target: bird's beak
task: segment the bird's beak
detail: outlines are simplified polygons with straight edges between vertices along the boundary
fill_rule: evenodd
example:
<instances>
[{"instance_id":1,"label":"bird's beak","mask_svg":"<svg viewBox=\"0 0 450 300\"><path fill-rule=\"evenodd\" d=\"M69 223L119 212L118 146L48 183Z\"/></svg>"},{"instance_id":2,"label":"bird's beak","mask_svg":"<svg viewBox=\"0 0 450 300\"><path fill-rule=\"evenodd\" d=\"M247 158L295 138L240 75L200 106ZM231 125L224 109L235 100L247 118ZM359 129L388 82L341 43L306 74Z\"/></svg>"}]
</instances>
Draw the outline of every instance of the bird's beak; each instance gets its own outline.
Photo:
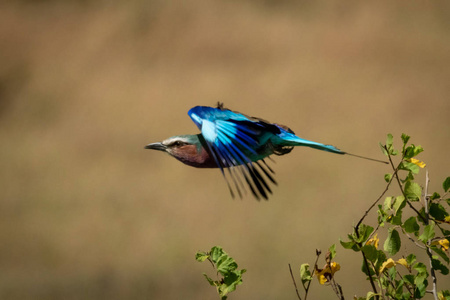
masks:
<instances>
[{"instance_id":1,"label":"bird's beak","mask_svg":"<svg viewBox=\"0 0 450 300\"><path fill-rule=\"evenodd\" d=\"M152 143L145 146L145 149L150 149L162 151L166 151L167 147L161 143L159 142L155 143Z\"/></svg>"}]
</instances>

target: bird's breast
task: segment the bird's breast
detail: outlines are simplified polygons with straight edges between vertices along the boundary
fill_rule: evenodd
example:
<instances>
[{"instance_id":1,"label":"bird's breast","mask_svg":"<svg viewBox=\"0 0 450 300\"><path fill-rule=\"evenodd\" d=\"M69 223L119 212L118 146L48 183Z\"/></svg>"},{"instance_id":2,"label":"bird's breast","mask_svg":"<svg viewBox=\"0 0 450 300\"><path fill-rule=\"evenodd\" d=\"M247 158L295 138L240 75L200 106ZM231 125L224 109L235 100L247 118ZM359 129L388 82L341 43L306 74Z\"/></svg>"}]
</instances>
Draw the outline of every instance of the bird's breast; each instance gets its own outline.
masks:
<instances>
[{"instance_id":1,"label":"bird's breast","mask_svg":"<svg viewBox=\"0 0 450 300\"><path fill-rule=\"evenodd\" d=\"M174 149L172 155L179 160L185 164L193 167L202 168L217 168L217 165L214 160L206 150L202 147L198 147L195 145L187 145Z\"/></svg>"}]
</instances>

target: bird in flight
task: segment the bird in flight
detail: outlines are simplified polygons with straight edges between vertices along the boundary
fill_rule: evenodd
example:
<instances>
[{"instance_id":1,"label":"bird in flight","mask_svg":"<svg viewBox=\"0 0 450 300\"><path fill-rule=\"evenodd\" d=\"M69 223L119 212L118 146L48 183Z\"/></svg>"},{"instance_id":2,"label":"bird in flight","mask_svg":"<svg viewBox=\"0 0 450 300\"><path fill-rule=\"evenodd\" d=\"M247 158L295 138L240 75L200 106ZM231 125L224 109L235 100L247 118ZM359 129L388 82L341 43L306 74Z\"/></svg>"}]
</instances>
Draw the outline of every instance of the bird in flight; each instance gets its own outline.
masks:
<instances>
[{"instance_id":1,"label":"bird in flight","mask_svg":"<svg viewBox=\"0 0 450 300\"><path fill-rule=\"evenodd\" d=\"M223 174L233 198L235 194L234 189L242 199L242 192L246 190L243 181L247 184L254 197L259 201L261 197L267 200L272 191L267 181L277 184L273 177L274 172L264 159L272 155L284 155L290 153L295 146L305 146L342 155L346 154L383 163L387 162L352 154L342 151L331 145L327 145L303 139L295 135L293 131L286 126L269 122L260 118L251 117L241 113L224 108L222 103L218 103L217 107L197 106L189 110L188 115L202 132L198 135L180 135L171 137L163 141L146 145L146 149L160 150L167 153L187 165L199 168L219 168Z\"/></svg>"}]
</instances>

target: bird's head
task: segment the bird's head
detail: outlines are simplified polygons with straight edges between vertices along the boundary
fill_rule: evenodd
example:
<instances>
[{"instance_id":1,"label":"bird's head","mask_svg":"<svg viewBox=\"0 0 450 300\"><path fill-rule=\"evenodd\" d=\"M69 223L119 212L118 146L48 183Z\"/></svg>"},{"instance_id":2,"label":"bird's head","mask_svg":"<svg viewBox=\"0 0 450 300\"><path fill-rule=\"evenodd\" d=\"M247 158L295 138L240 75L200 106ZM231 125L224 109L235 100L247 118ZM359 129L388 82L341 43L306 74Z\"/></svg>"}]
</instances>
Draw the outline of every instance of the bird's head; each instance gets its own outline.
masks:
<instances>
[{"instance_id":1,"label":"bird's head","mask_svg":"<svg viewBox=\"0 0 450 300\"><path fill-rule=\"evenodd\" d=\"M165 152L179 160L184 163L191 166L198 167L210 167L210 158L208 152L204 148L201 139L200 135L182 135L171 137L161 142L152 143L145 146L145 149L150 149L157 150Z\"/></svg>"}]
</instances>

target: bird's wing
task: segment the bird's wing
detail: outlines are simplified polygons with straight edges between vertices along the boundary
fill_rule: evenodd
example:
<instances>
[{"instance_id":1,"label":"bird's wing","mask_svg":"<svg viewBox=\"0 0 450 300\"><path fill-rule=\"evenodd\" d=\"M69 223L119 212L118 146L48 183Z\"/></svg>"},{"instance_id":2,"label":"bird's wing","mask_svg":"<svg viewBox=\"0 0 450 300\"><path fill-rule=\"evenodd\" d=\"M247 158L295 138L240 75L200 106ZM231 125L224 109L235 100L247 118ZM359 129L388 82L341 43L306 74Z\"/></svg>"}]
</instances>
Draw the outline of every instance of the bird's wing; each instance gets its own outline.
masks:
<instances>
[{"instance_id":1,"label":"bird's wing","mask_svg":"<svg viewBox=\"0 0 450 300\"><path fill-rule=\"evenodd\" d=\"M270 188L261 174L260 169L272 182L277 183L263 165L257 161L253 162L251 158L259 157L256 150L260 147L258 137L266 127L261 122L250 120L244 115L226 109L198 106L191 109L188 113L191 118L201 131L202 135L206 142L209 151L225 177L224 169L227 168L237 190L240 196L241 194L239 186L243 187L240 181L240 175L245 179L255 197L258 199L260 195L267 200L267 192L272 193ZM228 183L232 195L234 195L231 187ZM239 166L238 170L234 169Z\"/></svg>"}]
</instances>

